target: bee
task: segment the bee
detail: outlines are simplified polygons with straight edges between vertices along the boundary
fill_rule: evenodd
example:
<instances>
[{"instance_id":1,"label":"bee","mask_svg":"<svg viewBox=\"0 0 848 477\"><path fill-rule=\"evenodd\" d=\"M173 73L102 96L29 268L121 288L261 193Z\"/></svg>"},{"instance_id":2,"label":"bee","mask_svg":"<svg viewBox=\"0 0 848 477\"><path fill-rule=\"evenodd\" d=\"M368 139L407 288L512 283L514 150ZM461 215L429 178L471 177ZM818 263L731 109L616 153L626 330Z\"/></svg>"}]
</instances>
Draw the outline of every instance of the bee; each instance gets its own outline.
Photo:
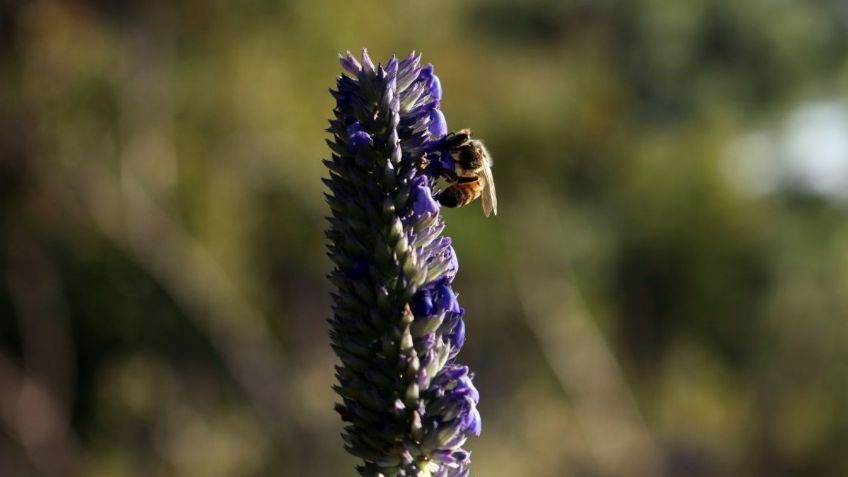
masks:
<instances>
[{"instance_id":1,"label":"bee","mask_svg":"<svg viewBox=\"0 0 848 477\"><path fill-rule=\"evenodd\" d=\"M494 181L491 170L492 162L490 154L481 141L476 139L472 139L470 129L463 129L457 132L449 133L445 138L444 144L454 160L455 166L453 171L446 171L445 176L450 185L438 195L439 202L446 207L459 207L469 204L480 196L484 213L487 218L491 213L497 214L497 204Z\"/></svg>"}]
</instances>

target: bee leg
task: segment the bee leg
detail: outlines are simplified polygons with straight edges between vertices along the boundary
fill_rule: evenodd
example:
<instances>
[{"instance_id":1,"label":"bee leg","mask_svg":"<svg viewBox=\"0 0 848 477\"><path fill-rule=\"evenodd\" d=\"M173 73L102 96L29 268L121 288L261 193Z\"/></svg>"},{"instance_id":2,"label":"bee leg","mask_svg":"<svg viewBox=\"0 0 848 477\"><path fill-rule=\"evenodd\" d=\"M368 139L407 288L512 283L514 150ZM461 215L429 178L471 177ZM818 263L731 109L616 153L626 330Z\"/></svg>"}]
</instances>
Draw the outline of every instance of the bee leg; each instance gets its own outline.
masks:
<instances>
[{"instance_id":1,"label":"bee leg","mask_svg":"<svg viewBox=\"0 0 848 477\"><path fill-rule=\"evenodd\" d=\"M446 167L442 167L443 176L448 180L452 182L455 182L459 180L459 177L456 173L454 168L452 167L448 168Z\"/></svg>"},{"instance_id":2,"label":"bee leg","mask_svg":"<svg viewBox=\"0 0 848 477\"><path fill-rule=\"evenodd\" d=\"M439 159L435 161L438 175L444 177L450 181L455 182L460 180L455 171L455 160L451 154L446 151L444 151L439 154Z\"/></svg>"}]
</instances>

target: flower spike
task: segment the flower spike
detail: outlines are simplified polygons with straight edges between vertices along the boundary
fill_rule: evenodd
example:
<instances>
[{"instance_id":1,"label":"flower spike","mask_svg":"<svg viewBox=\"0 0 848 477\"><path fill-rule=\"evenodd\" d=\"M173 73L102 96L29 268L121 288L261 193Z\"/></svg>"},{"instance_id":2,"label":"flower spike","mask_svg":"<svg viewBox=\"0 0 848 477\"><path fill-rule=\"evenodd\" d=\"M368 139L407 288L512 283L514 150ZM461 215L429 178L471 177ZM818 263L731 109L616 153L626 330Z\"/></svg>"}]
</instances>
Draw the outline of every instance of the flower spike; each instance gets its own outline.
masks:
<instances>
[{"instance_id":1,"label":"flower spike","mask_svg":"<svg viewBox=\"0 0 848 477\"><path fill-rule=\"evenodd\" d=\"M328 277L336 287L330 333L333 348L339 358L334 389L342 399L335 407L345 425L342 437L347 451L363 460L358 473L368 477L466 477L470 471L470 453L461 448L469 435L480 435L479 396L467 367L455 361L465 338L464 314L451 287L459 266L449 238L441 236L444 226L439 203L432 194L439 169L426 165L441 163L441 146L449 128L439 106L443 89L431 65L420 67L420 53L399 61L394 57L384 66L374 64L364 49L359 61L349 53L338 57L346 74L340 76L332 93L337 103L329 126L331 159L323 161L329 170L326 199L330 209L328 254L335 265Z\"/></svg>"}]
</instances>

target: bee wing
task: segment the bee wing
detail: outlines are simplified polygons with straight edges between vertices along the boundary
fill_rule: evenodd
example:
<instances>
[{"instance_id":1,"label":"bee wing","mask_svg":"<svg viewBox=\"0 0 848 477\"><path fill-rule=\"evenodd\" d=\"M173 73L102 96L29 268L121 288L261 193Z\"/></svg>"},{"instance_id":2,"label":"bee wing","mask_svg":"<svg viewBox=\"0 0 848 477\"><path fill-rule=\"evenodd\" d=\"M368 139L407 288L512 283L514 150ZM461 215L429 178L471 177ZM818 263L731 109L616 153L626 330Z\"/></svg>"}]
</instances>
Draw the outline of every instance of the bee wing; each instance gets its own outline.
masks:
<instances>
[{"instance_id":1,"label":"bee wing","mask_svg":"<svg viewBox=\"0 0 848 477\"><path fill-rule=\"evenodd\" d=\"M481 196L481 200L485 216L487 217L492 213L497 214L497 203L495 187L493 176L491 170L491 157L484 148L486 162L483 168L481 177L483 188Z\"/></svg>"}]
</instances>

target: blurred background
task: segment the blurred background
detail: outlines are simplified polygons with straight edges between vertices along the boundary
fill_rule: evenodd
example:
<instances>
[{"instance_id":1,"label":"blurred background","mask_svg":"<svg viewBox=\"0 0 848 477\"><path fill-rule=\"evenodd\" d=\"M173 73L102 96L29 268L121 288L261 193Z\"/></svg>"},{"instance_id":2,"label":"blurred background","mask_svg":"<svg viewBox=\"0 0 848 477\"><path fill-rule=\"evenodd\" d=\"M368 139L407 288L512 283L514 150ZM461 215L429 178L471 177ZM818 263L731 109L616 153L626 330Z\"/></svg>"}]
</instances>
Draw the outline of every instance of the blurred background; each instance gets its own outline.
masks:
<instances>
[{"instance_id":1,"label":"blurred background","mask_svg":"<svg viewBox=\"0 0 848 477\"><path fill-rule=\"evenodd\" d=\"M842 0L691 0L294 1L253 0L109 1L4 0L0 2L0 476L351 476L357 461L342 451L340 418L333 412L333 364L325 320L330 312L321 160L330 154L324 142L340 52L368 47L375 61L420 50L435 65L445 91L442 106L452 130L471 126L494 155L501 214L486 221L478 205L444 212L461 265L455 287L467 312L468 341L459 359L473 367L480 392L484 435L469 442L476 476L848 476L848 53L848 4Z\"/></svg>"}]
</instances>

